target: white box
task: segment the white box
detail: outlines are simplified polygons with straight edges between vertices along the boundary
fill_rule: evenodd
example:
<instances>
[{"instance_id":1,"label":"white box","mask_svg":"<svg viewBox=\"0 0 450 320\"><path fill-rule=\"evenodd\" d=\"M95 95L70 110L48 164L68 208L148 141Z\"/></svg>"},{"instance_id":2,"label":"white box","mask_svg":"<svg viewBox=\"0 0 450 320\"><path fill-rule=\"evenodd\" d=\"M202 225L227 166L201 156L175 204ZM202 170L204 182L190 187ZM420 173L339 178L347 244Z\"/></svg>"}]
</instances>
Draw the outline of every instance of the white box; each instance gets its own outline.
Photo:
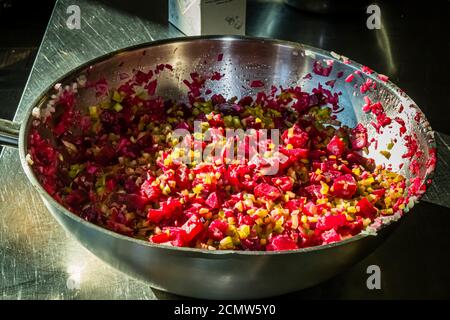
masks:
<instances>
[{"instance_id":1,"label":"white box","mask_svg":"<svg viewBox=\"0 0 450 320\"><path fill-rule=\"evenodd\" d=\"M185 34L189 36L214 34L219 35L245 35L246 5L246 0L169 0L169 22Z\"/></svg>"}]
</instances>

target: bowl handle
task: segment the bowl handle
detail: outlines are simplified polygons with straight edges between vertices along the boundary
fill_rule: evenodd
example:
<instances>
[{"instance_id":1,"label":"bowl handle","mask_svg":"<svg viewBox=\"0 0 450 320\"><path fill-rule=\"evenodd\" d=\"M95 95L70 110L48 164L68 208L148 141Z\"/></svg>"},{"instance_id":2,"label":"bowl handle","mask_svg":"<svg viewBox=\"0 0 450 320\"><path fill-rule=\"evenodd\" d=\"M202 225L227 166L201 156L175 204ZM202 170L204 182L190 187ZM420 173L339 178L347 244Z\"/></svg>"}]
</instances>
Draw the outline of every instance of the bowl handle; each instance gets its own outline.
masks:
<instances>
[{"instance_id":1,"label":"bowl handle","mask_svg":"<svg viewBox=\"0 0 450 320\"><path fill-rule=\"evenodd\" d=\"M20 124L18 123L3 119L0 119L0 145L6 146L13 147L17 148L19 139Z\"/></svg>"},{"instance_id":2,"label":"bowl handle","mask_svg":"<svg viewBox=\"0 0 450 320\"><path fill-rule=\"evenodd\" d=\"M431 184L428 188L422 199L423 201L439 205L450 208L450 136L439 132L435 132L435 138L437 145L437 163L435 173Z\"/></svg>"}]
</instances>

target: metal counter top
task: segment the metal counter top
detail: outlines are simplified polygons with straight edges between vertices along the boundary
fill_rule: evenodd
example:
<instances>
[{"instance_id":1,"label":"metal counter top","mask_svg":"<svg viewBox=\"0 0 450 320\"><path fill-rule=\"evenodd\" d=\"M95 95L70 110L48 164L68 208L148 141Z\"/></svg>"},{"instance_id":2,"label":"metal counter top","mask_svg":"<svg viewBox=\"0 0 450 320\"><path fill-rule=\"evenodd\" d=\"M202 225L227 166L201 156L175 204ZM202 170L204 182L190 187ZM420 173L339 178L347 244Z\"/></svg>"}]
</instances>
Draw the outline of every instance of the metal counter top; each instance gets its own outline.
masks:
<instances>
[{"instance_id":1,"label":"metal counter top","mask_svg":"<svg viewBox=\"0 0 450 320\"><path fill-rule=\"evenodd\" d=\"M17 150L5 147L0 162L0 299L174 299L176 296L153 289L149 285L133 279L107 266L68 236L52 217L28 183L19 163ZM450 248L450 209L428 204L419 204L412 213L406 217L392 237L374 253L347 272L319 286L288 295L287 298L397 298L450 297ZM15 117L15 121L21 121L27 108L37 94L70 69L104 53L131 45L154 40L182 36L178 30L170 25L153 23L145 18L127 14L97 2L60 0L54 10ZM249 2L247 34L298 41L342 53L383 73L391 75L394 82L408 84L412 90L410 94L415 100L414 89L419 97L419 104L434 105L417 84L409 79L405 64L410 63L412 58L391 42L386 32L371 31L365 30L364 15L359 23L351 23L334 18L326 19L313 15L304 15L281 3ZM382 290L368 290L366 286L366 268L373 264L379 265L382 272ZM81 30L71 30L66 27L67 7L76 3L81 9ZM448 134L448 129L442 121L448 120L448 113L440 116L429 107L423 110L431 116L431 123ZM428 199L437 202L450 198L445 196L446 190L433 190ZM441 142L443 152L448 156L450 140L443 134ZM441 166L441 173L448 172L445 161ZM423 239L434 239L432 248ZM429 78L431 70L424 69L425 78ZM369 35L365 41L358 38L361 34ZM393 37L401 31L395 28ZM370 50L367 43L375 43ZM354 48L355 43L362 43L359 47ZM341 37L339 32L350 36Z\"/></svg>"}]
</instances>

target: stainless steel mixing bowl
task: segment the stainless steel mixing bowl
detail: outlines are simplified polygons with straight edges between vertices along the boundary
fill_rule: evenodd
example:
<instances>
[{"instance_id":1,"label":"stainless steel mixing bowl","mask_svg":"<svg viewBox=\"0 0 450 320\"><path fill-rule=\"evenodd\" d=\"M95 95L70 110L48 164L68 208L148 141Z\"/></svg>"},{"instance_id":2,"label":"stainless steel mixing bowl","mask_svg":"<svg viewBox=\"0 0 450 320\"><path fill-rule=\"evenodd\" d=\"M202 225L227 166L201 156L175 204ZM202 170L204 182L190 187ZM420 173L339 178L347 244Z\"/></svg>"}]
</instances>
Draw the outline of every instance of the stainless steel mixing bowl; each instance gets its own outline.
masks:
<instances>
[{"instance_id":1,"label":"stainless steel mixing bowl","mask_svg":"<svg viewBox=\"0 0 450 320\"><path fill-rule=\"evenodd\" d=\"M334 276L362 259L378 246L398 223L387 221L376 233L363 233L343 241L322 246L282 252L214 251L157 245L117 234L85 221L58 204L41 186L26 160L28 135L32 120L31 111L35 106L44 106L52 93L52 86L30 106L28 118L21 126L18 142L18 124L0 121L0 141L6 145L13 146L18 144L22 166L29 180L57 221L88 250L109 264L125 273L150 283L153 287L181 295L203 298L255 298L272 296L290 292L311 286ZM201 73L214 70L225 74L224 79L211 85L212 90L228 97L251 94L262 89L251 89L248 82L258 79L264 81L267 90L273 84L285 86L300 84L308 90L329 79L312 73L314 60L333 60L334 64L330 78L335 78L340 71L346 75L360 69L360 65L336 54L296 43L257 38L212 36L208 37L184 38L153 42L121 50L96 59L74 70L54 83L69 84L81 74L86 75L91 82L104 77L112 87L120 83L120 73L130 73L134 69L146 69L160 63L171 63L175 72L159 77L158 94L177 99L186 96L186 88L181 81L194 71ZM369 155L379 163L392 164L393 168L409 178L409 160L401 157L405 150L395 124L379 136L369 124L373 117L362 112L363 96L353 85L370 78L377 83L378 89L368 94L372 101L382 101L388 116L397 116L399 106L403 104L404 110L399 116L406 122L407 134L415 134L423 155L416 159L421 164L419 175L422 183L431 177L435 166L426 166L430 149L435 147L433 133L425 117L411 99L390 82L386 83L378 79L376 74L363 74L351 83L344 82L343 78L337 81L334 90L342 92L340 103L346 109L337 116L344 124L352 126L359 122L366 124L369 129L369 137L376 137L380 146L394 138L399 140L392 152L392 157L388 160L371 148ZM83 89L79 91L80 109L93 104L96 98L92 91ZM307 80L302 77L311 72L314 78ZM419 123L414 118L417 112L422 116ZM219 54L223 54L223 60L217 59Z\"/></svg>"}]
</instances>

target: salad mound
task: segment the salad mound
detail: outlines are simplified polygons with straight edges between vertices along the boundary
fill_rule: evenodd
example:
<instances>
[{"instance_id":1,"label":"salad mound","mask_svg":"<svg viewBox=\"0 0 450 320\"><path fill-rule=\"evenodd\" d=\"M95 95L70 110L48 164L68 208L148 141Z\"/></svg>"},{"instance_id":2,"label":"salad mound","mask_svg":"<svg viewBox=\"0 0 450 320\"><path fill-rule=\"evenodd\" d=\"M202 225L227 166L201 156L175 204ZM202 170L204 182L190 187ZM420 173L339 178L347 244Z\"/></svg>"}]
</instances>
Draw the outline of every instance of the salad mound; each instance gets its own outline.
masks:
<instances>
[{"instance_id":1,"label":"salad mound","mask_svg":"<svg viewBox=\"0 0 450 320\"><path fill-rule=\"evenodd\" d=\"M118 233L159 244L207 249L260 250L289 250L337 242L360 233L381 216L389 216L405 208L406 178L379 165L363 154L369 144L366 128L360 124L351 129L336 120L337 97L321 86L308 93L300 87L278 88L252 96L228 99L205 88L205 81L218 81L223 75L216 72L208 80L195 73L185 83L188 88L188 99L184 102L170 100L156 94L157 81L154 73L172 69L170 65L161 65L147 73L138 71L118 88L110 90L105 80L85 85L97 91L100 102L82 111L76 107L76 87L58 87L58 95L47 114L39 115L53 135L56 143L52 143L35 127L29 138L29 162L45 190L66 208L86 220ZM278 138L266 133L278 129ZM259 82L252 82L251 87L261 87ZM57 115L56 109L64 110ZM226 134L231 130L235 135Z\"/></svg>"}]
</instances>

